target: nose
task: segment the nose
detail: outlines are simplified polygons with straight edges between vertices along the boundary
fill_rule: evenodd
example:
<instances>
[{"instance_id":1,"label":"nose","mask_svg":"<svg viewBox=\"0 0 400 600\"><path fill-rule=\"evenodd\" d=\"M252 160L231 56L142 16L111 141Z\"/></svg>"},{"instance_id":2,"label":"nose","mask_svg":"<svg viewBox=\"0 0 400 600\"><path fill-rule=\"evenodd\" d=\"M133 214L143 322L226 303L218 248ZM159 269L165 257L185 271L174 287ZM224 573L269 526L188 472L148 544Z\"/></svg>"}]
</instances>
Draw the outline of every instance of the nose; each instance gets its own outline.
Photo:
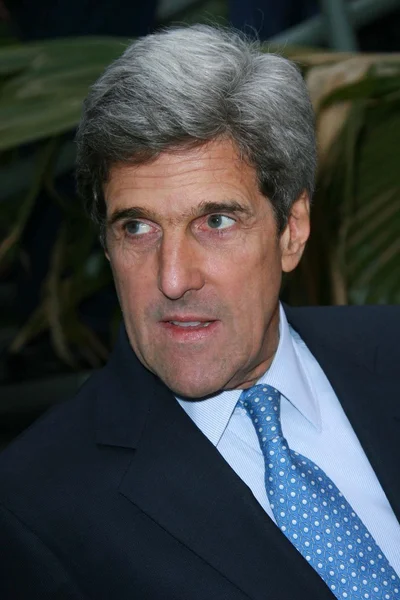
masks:
<instances>
[{"instance_id":1,"label":"nose","mask_svg":"<svg viewBox=\"0 0 400 600\"><path fill-rule=\"evenodd\" d=\"M158 286L161 292L168 298L172 300L176 300L181 298L189 291L195 291L201 289L204 284L204 275L202 265L202 260L200 248L196 248L194 240L190 240L183 235L170 236L164 235L159 251L158 260Z\"/></svg>"}]
</instances>

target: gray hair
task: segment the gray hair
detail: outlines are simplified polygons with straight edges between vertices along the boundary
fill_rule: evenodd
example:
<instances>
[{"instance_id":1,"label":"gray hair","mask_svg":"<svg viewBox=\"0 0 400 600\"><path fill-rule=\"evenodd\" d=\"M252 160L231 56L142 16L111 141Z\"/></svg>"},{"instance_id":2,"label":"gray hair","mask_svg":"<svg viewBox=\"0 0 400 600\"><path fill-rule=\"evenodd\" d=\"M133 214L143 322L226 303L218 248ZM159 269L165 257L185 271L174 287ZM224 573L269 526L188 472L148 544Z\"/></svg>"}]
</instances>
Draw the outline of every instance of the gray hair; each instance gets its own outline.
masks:
<instances>
[{"instance_id":1,"label":"gray hair","mask_svg":"<svg viewBox=\"0 0 400 600\"><path fill-rule=\"evenodd\" d=\"M118 162L140 164L155 158L163 151L200 144L219 138L229 138L234 142L239 152L256 170L261 191L271 202L277 216L279 230L283 229L293 203L305 189L312 197L314 184L316 157L313 110L303 78L295 65L281 56L261 51L259 42L248 39L238 31L202 25L172 27L136 40L126 50L120 58L110 65L91 89L85 102L77 137L77 174L78 190L85 202L90 216L99 225L103 235L106 210L103 189L111 167Z\"/></svg>"}]
</instances>

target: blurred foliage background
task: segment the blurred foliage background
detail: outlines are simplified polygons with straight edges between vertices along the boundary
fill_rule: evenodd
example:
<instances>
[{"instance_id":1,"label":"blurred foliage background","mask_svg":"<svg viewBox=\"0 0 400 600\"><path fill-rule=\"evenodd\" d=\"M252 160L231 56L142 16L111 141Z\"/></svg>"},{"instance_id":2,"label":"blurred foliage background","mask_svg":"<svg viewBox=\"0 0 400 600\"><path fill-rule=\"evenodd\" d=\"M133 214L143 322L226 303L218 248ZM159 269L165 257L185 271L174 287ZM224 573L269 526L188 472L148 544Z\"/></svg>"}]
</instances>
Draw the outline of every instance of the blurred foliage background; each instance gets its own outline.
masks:
<instances>
[{"instance_id":1,"label":"blurred foliage background","mask_svg":"<svg viewBox=\"0 0 400 600\"><path fill-rule=\"evenodd\" d=\"M73 185L64 178L73 169L75 154L73 135L88 88L112 60L119 56L129 42L127 38L94 36L68 38L22 43L3 34L0 52L0 322L5 360L0 368L0 379L11 381L50 373L99 367L106 360L120 317L112 290L111 274L94 231L77 200ZM317 187L312 214L312 236L301 265L293 275L285 280L282 297L291 304L400 303L400 173L398 151L400 136L400 54L337 53L312 49L281 47L265 42L264 51L277 50L296 61L303 71L316 112L319 159ZM23 297L15 298L15 280L22 275L28 282L34 267L22 239L27 235L48 255L36 304L25 311L15 310L25 302ZM186 13L185 22L198 22L225 15L226 4L220 0L212 0ZM35 212L44 201L53 205L58 215L55 228L35 228ZM105 292L108 299L106 303L106 324L98 327L91 308ZM27 365L34 355L34 375Z\"/></svg>"}]
</instances>

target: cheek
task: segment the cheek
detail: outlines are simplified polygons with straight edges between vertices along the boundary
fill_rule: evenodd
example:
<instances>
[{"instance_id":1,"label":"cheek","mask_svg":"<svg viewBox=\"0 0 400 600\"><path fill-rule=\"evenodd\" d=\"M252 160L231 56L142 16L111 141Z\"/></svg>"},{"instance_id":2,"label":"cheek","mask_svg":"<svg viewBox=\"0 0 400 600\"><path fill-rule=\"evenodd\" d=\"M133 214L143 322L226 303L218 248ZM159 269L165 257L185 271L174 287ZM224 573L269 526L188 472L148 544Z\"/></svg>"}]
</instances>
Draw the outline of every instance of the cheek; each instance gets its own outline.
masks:
<instances>
[{"instance_id":1,"label":"cheek","mask_svg":"<svg viewBox=\"0 0 400 600\"><path fill-rule=\"evenodd\" d=\"M149 299L148 296L148 284L146 274L146 270L142 270L138 265L123 259L111 257L110 262L118 298L125 317L132 321L132 316L136 315L140 315Z\"/></svg>"},{"instance_id":2,"label":"cheek","mask_svg":"<svg viewBox=\"0 0 400 600\"><path fill-rule=\"evenodd\" d=\"M264 288L281 277L281 255L278 242L274 239L263 239L260 235L259 239L252 241L245 240L236 247L231 249L225 255L218 255L211 263L211 268L216 274L220 273L221 278L228 282L233 286L240 289L245 290L250 287L255 290Z\"/></svg>"},{"instance_id":3,"label":"cheek","mask_svg":"<svg viewBox=\"0 0 400 600\"><path fill-rule=\"evenodd\" d=\"M241 319L252 323L256 326L268 316L270 309L275 306L279 294L281 283L281 272L280 255L279 250L276 244L271 244L260 252L243 257L231 271L231 278L232 296L236 302L237 309L241 316Z\"/></svg>"}]
</instances>

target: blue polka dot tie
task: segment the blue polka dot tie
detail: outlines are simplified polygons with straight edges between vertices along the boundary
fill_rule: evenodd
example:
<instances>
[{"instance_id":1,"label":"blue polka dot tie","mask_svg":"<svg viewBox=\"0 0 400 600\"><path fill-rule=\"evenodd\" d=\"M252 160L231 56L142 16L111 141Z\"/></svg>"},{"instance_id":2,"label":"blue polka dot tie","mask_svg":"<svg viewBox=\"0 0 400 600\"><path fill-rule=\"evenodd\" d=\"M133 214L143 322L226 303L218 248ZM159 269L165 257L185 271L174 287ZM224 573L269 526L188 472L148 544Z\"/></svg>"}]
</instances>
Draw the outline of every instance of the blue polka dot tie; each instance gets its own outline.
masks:
<instances>
[{"instance_id":1,"label":"blue polka dot tie","mask_svg":"<svg viewBox=\"0 0 400 600\"><path fill-rule=\"evenodd\" d=\"M400 598L400 580L370 533L331 479L311 460L290 449L283 435L280 420L280 392L267 385L257 385L241 393L239 402L246 410L254 425L265 461L265 483L267 493L276 522L280 529L318 573L338 599L361 600L390 600Z\"/></svg>"}]
</instances>

